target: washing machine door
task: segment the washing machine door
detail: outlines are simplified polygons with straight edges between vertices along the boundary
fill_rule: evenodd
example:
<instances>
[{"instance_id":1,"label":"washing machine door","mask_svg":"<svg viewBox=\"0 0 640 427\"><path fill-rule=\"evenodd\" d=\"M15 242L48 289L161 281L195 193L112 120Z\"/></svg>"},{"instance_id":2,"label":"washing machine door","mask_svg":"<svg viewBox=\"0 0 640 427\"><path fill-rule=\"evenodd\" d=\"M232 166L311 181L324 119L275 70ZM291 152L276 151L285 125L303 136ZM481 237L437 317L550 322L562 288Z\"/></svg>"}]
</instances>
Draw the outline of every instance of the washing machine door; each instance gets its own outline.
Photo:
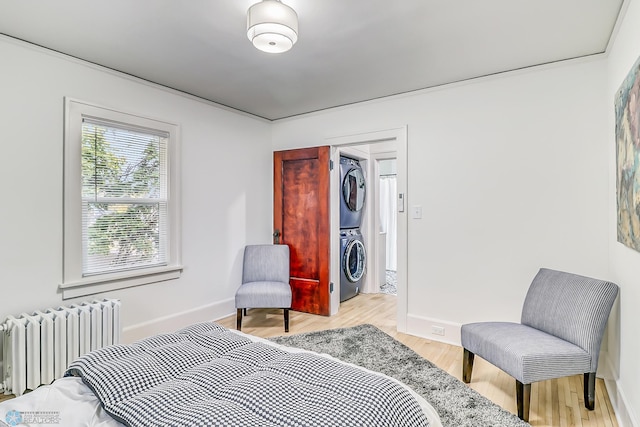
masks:
<instances>
[{"instance_id":1,"label":"washing machine door","mask_svg":"<svg viewBox=\"0 0 640 427\"><path fill-rule=\"evenodd\" d=\"M359 168L351 168L345 175L342 184L342 193L345 203L349 210L356 212L361 211L364 205L365 197L365 179L361 169Z\"/></svg>"},{"instance_id":2,"label":"washing machine door","mask_svg":"<svg viewBox=\"0 0 640 427\"><path fill-rule=\"evenodd\" d=\"M343 267L345 274L348 280L353 283L358 282L364 275L366 263L366 255L364 246L361 240L353 239L348 243L344 253Z\"/></svg>"}]
</instances>

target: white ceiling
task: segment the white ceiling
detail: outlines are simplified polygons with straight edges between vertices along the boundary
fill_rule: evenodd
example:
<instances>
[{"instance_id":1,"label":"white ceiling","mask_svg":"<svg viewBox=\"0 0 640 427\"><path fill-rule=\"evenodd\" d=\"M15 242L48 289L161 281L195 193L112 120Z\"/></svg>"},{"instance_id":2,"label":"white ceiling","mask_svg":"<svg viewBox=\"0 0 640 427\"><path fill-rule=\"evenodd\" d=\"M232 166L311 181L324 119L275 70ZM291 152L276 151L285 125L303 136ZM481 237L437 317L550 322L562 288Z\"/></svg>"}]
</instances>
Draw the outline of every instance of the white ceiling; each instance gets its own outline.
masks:
<instances>
[{"instance_id":1,"label":"white ceiling","mask_svg":"<svg viewBox=\"0 0 640 427\"><path fill-rule=\"evenodd\" d=\"M281 54L267 54L255 49L246 37L246 9L258 0L54 0L0 0L0 33L60 52L242 111L271 120L522 68L605 52L623 4L623 0L285 0L299 15L299 40L291 51Z\"/></svg>"}]
</instances>

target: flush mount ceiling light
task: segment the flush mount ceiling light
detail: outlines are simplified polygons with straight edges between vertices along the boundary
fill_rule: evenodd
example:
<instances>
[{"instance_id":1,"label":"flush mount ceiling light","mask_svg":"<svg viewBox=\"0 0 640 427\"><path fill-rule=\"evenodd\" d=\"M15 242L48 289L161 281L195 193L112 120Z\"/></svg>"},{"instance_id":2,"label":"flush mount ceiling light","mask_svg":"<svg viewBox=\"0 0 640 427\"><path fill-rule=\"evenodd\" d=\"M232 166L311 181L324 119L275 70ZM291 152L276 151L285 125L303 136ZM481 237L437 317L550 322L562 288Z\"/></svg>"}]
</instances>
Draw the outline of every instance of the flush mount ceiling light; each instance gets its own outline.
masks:
<instances>
[{"instance_id":1,"label":"flush mount ceiling light","mask_svg":"<svg viewBox=\"0 0 640 427\"><path fill-rule=\"evenodd\" d=\"M247 36L256 48L265 52L272 53L280 53L288 51L297 42L298 32L298 18L296 12L290 7L284 4L279 0L264 0L253 5L248 9L247 16Z\"/></svg>"}]
</instances>

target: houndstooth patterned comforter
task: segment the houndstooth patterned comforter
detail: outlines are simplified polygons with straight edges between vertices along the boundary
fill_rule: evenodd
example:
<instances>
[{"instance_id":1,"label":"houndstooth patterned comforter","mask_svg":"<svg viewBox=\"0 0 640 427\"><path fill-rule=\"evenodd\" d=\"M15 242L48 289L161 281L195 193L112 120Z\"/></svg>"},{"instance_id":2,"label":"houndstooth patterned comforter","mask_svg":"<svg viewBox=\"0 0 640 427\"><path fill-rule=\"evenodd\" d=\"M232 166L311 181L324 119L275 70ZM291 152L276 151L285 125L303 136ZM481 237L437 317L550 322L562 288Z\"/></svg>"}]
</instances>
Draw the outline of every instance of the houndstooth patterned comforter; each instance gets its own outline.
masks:
<instances>
[{"instance_id":1,"label":"houndstooth patterned comforter","mask_svg":"<svg viewBox=\"0 0 640 427\"><path fill-rule=\"evenodd\" d=\"M380 426L413 427L428 426L429 422L414 397L398 383L386 377L314 353L300 352L291 353L263 342L256 342L213 323L200 323L174 333L155 336L130 345L116 345L91 352L71 364L65 376L79 376L93 390L107 412L117 420L129 426L240 426L244 427L293 426Z\"/></svg>"}]
</instances>

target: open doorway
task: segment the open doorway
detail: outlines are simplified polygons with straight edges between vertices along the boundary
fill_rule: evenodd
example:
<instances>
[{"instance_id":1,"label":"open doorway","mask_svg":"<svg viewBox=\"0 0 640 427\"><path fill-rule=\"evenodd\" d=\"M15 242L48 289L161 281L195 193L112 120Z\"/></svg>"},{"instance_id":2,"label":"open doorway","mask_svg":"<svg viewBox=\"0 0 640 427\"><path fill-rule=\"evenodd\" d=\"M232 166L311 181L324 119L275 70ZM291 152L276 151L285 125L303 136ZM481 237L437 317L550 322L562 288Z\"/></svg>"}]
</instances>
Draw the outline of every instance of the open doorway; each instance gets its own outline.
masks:
<instances>
[{"instance_id":1,"label":"open doorway","mask_svg":"<svg viewBox=\"0 0 640 427\"><path fill-rule=\"evenodd\" d=\"M397 331L406 332L407 308L407 221L405 209L406 203L407 173L407 139L406 128L397 128L384 131L379 131L324 139L332 148L331 157L334 165L340 165L340 156L350 157L358 161L365 172L368 188L366 206L360 229L367 255L366 275L360 291L364 293L380 293L382 284L386 284L387 267L394 272L395 286L397 298ZM339 170L336 166L332 172L331 179L331 218L332 249L331 264L331 280L335 287L340 289L341 256L339 251L335 250L341 248L340 214L339 209L341 182ZM381 234L380 195L380 179L389 179L392 174L385 172L387 166L391 166L395 161L395 190L386 193L389 198L385 204L385 211L393 210L395 215L388 219L395 222L395 226L385 220L383 228L385 236L383 245ZM333 292L331 296L332 304L331 314L338 312L340 304L340 292ZM391 163L378 163L383 160L395 160ZM392 248L387 249L387 237ZM391 257L387 265L387 251ZM384 177L380 178L380 168Z\"/></svg>"},{"instance_id":2,"label":"open doorway","mask_svg":"<svg viewBox=\"0 0 640 427\"><path fill-rule=\"evenodd\" d=\"M379 220L376 268L377 281L380 293L397 296L397 206L396 202L397 196L397 172L396 157L391 158L375 158L377 163L375 180L378 187L377 192L377 215Z\"/></svg>"},{"instance_id":3,"label":"open doorway","mask_svg":"<svg viewBox=\"0 0 640 427\"><path fill-rule=\"evenodd\" d=\"M397 187L397 142L392 141L376 141L353 145L338 147L340 163L340 179L338 183L340 214L340 251L339 255L341 276L339 285L341 298L341 303L362 293L368 294L381 293L397 296ZM348 201L354 196L352 188L357 180L349 180L356 171L361 177L357 190L359 205L357 211L349 211ZM357 215L358 221L353 220Z\"/></svg>"}]
</instances>

